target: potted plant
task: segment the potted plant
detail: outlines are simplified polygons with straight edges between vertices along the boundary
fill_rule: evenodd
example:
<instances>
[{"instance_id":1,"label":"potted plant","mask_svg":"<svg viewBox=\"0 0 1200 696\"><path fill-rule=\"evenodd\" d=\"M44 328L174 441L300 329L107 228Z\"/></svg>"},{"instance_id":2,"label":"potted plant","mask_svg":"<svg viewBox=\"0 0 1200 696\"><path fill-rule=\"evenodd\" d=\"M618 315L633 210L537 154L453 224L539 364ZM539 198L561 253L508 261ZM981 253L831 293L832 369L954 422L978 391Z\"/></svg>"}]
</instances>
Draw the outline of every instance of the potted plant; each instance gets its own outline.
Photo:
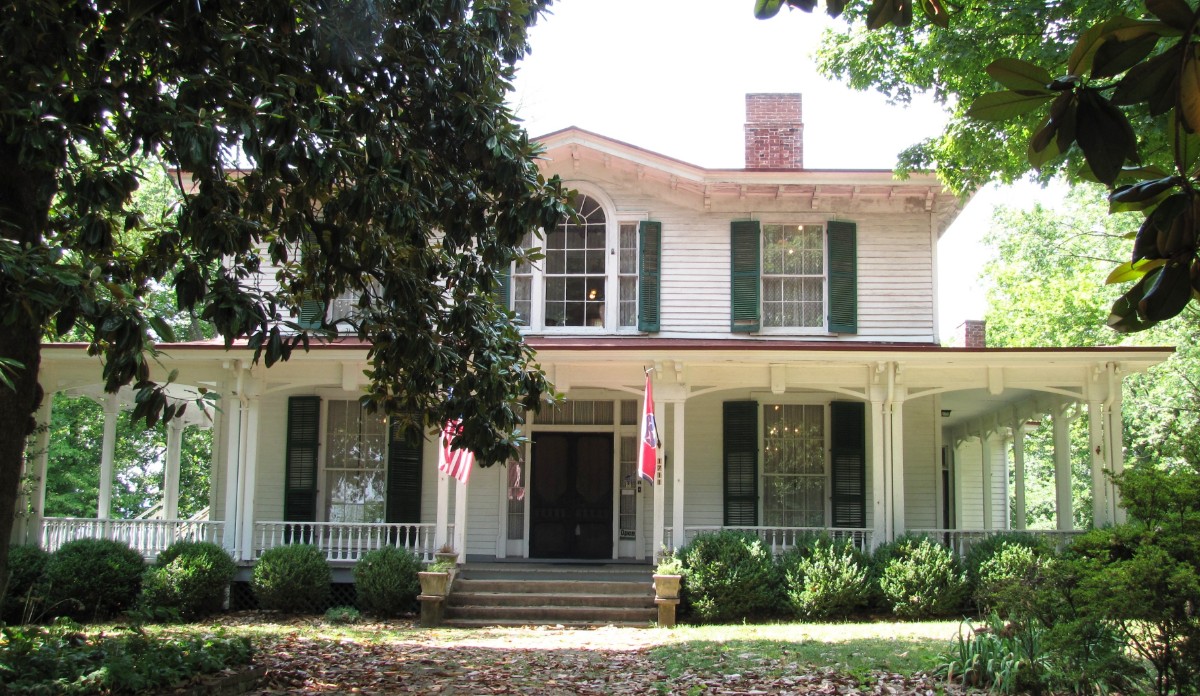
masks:
<instances>
[{"instance_id":1,"label":"potted plant","mask_svg":"<svg viewBox=\"0 0 1200 696\"><path fill-rule=\"evenodd\" d=\"M443 560L437 560L423 571L418 572L422 595L445 597L449 591L453 565Z\"/></svg>"},{"instance_id":2,"label":"potted plant","mask_svg":"<svg viewBox=\"0 0 1200 696\"><path fill-rule=\"evenodd\" d=\"M441 546L434 554L436 561L444 561L452 566L456 565L459 554L452 544L446 543Z\"/></svg>"},{"instance_id":3,"label":"potted plant","mask_svg":"<svg viewBox=\"0 0 1200 696\"><path fill-rule=\"evenodd\" d=\"M665 599L678 599L683 571L682 561L672 551L661 555L655 572L653 576L656 598Z\"/></svg>"}]
</instances>

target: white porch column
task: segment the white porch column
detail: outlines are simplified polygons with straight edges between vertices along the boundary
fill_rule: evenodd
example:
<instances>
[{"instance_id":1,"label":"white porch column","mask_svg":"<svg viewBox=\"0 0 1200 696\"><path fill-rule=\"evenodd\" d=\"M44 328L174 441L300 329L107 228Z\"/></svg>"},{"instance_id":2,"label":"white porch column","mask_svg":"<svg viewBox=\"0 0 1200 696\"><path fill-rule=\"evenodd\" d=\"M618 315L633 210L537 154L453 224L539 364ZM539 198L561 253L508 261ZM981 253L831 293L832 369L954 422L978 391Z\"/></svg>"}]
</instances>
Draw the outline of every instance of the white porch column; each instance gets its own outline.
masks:
<instances>
[{"instance_id":1,"label":"white porch column","mask_svg":"<svg viewBox=\"0 0 1200 696\"><path fill-rule=\"evenodd\" d=\"M182 436L185 425L180 419L173 419L167 426L167 450L164 471L163 496L163 518L169 520L178 519L179 497L179 480Z\"/></svg>"},{"instance_id":2,"label":"white porch column","mask_svg":"<svg viewBox=\"0 0 1200 696\"><path fill-rule=\"evenodd\" d=\"M1089 455L1091 472L1092 487L1093 527L1100 528L1109 523L1106 478L1104 471L1106 463L1104 436L1103 430L1105 418L1101 401L1094 396L1087 402L1088 416Z\"/></svg>"},{"instance_id":3,"label":"white porch column","mask_svg":"<svg viewBox=\"0 0 1200 696\"><path fill-rule=\"evenodd\" d=\"M1109 377L1109 405L1106 411L1107 420L1106 425L1108 464L1113 474L1120 474L1124 471L1123 458L1124 451L1123 438L1123 378L1117 365L1110 363L1108 367ZM1115 524L1123 524L1127 522L1127 513L1121 503L1119 491L1106 479L1105 484L1108 491L1107 500L1109 511L1109 520Z\"/></svg>"},{"instance_id":4,"label":"white porch column","mask_svg":"<svg viewBox=\"0 0 1200 696\"><path fill-rule=\"evenodd\" d=\"M241 488L240 522L241 526L241 547L244 560L254 560L254 534L258 437L260 410L260 400L256 392L247 399L243 414L243 441L242 460L243 482Z\"/></svg>"},{"instance_id":5,"label":"white porch column","mask_svg":"<svg viewBox=\"0 0 1200 696\"><path fill-rule=\"evenodd\" d=\"M1073 518L1071 488L1071 462L1068 408L1068 404L1059 404L1053 413L1053 433L1055 476L1057 530L1070 532L1073 528Z\"/></svg>"},{"instance_id":6,"label":"white porch column","mask_svg":"<svg viewBox=\"0 0 1200 696\"><path fill-rule=\"evenodd\" d=\"M55 392L43 384L44 395L36 416L36 421L40 429L33 444L35 448L35 457L32 461L32 471L26 471L26 475L31 475L35 482L35 488L32 496L22 506L19 499L17 509L18 513L28 510L25 529L21 530L21 537L13 536L14 543L22 543L40 545L42 526L45 512L46 484L48 469L48 451L50 439L50 423Z\"/></svg>"},{"instance_id":7,"label":"white porch column","mask_svg":"<svg viewBox=\"0 0 1200 696\"><path fill-rule=\"evenodd\" d=\"M655 476L653 486L653 525L652 556L656 561L663 544L665 533L665 490L664 457L663 447L659 447L656 452ZM665 423L665 402L655 402L655 423Z\"/></svg>"},{"instance_id":8,"label":"white porch column","mask_svg":"<svg viewBox=\"0 0 1200 696\"><path fill-rule=\"evenodd\" d=\"M672 550L677 550L683 546L685 518L684 514L685 498L685 402L679 401L673 403L673 467L673 489Z\"/></svg>"},{"instance_id":9,"label":"white porch column","mask_svg":"<svg viewBox=\"0 0 1200 696\"><path fill-rule=\"evenodd\" d=\"M222 428L225 448L225 473L223 546L236 559L242 559L239 524L241 517L239 508L243 461L243 452L242 441L244 436L243 415L246 405L241 396L244 379L244 373L240 361L235 361L229 368L232 372L225 384L221 415L223 422Z\"/></svg>"},{"instance_id":10,"label":"white porch column","mask_svg":"<svg viewBox=\"0 0 1200 696\"><path fill-rule=\"evenodd\" d=\"M456 479L455 496L455 526L453 542L454 547L459 553L461 558L465 561L467 557L467 553L468 501L468 485Z\"/></svg>"},{"instance_id":11,"label":"white porch column","mask_svg":"<svg viewBox=\"0 0 1200 696\"><path fill-rule=\"evenodd\" d=\"M988 530L992 529L994 525L993 518L993 501L994 491L993 486L992 463L993 449L990 435L985 431L981 430L979 434L980 442L982 481L983 529Z\"/></svg>"},{"instance_id":12,"label":"white porch column","mask_svg":"<svg viewBox=\"0 0 1200 696\"><path fill-rule=\"evenodd\" d=\"M872 546L877 546L888 541L886 520L888 513L885 478L884 414L883 410L884 394L881 388L872 387L870 404L871 444L872 516L873 523Z\"/></svg>"},{"instance_id":13,"label":"white porch column","mask_svg":"<svg viewBox=\"0 0 1200 696\"><path fill-rule=\"evenodd\" d=\"M1014 498L1014 505L1015 529L1023 531L1026 527L1025 474L1024 445L1025 430L1024 426L1025 418L1016 418L1012 426L1013 456L1015 485Z\"/></svg>"},{"instance_id":14,"label":"white porch column","mask_svg":"<svg viewBox=\"0 0 1200 696\"><path fill-rule=\"evenodd\" d=\"M451 543L449 532L449 476L439 469L437 476L437 501L435 517L435 531L434 544L436 550L447 543ZM440 440L438 446L438 458L442 457ZM460 554L464 551L456 547Z\"/></svg>"},{"instance_id":15,"label":"white porch column","mask_svg":"<svg viewBox=\"0 0 1200 696\"><path fill-rule=\"evenodd\" d=\"M97 519L105 520L110 518L111 512L111 499L114 471L114 457L117 420L120 412L117 394L107 394L103 405L104 419L102 445L98 508Z\"/></svg>"},{"instance_id":16,"label":"white porch column","mask_svg":"<svg viewBox=\"0 0 1200 696\"><path fill-rule=\"evenodd\" d=\"M907 387L896 386L892 406L891 429L891 474L892 539L901 536L906 532L905 501L904 432L903 416L904 404L907 394Z\"/></svg>"}]
</instances>

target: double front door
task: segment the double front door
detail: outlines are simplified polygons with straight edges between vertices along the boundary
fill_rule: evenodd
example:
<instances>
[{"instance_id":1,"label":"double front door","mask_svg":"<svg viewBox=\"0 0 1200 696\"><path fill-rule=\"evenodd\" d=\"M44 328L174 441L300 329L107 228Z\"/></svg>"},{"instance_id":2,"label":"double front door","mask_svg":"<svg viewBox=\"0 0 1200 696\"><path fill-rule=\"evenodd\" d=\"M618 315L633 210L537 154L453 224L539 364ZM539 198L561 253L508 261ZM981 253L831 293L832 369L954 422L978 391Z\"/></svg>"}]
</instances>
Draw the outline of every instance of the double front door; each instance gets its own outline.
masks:
<instances>
[{"instance_id":1,"label":"double front door","mask_svg":"<svg viewBox=\"0 0 1200 696\"><path fill-rule=\"evenodd\" d=\"M529 472L529 557L536 558L600 559L613 557L613 479L613 435L605 433L582 433L534 432L532 439L532 460Z\"/></svg>"}]
</instances>

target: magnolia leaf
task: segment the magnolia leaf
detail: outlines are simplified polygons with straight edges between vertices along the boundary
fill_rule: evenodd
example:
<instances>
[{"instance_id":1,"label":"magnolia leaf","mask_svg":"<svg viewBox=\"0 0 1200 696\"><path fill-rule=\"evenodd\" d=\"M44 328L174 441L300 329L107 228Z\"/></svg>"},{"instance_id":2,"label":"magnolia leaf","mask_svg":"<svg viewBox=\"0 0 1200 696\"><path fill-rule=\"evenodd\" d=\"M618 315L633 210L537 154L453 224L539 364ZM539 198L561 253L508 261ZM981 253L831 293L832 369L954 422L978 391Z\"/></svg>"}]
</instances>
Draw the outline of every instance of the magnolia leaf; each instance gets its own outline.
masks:
<instances>
[{"instance_id":1,"label":"magnolia leaf","mask_svg":"<svg viewBox=\"0 0 1200 696\"><path fill-rule=\"evenodd\" d=\"M1105 280L1105 284L1111 285L1128 282L1140 279L1153 269L1160 267L1166 263L1166 259L1157 259L1151 260L1144 259L1137 261L1125 262L1113 269Z\"/></svg>"},{"instance_id":2,"label":"magnolia leaf","mask_svg":"<svg viewBox=\"0 0 1200 696\"><path fill-rule=\"evenodd\" d=\"M867 25L868 29L873 30L879 29L891 22L896 13L896 8L894 0L874 0L867 14Z\"/></svg>"},{"instance_id":3,"label":"magnolia leaf","mask_svg":"<svg viewBox=\"0 0 1200 696\"><path fill-rule=\"evenodd\" d=\"M1190 204L1189 196L1184 193L1176 193L1165 198L1149 213L1135 236L1131 260L1135 262L1141 259L1160 259L1165 257L1164 249L1176 218L1183 214Z\"/></svg>"},{"instance_id":4,"label":"magnolia leaf","mask_svg":"<svg viewBox=\"0 0 1200 696\"><path fill-rule=\"evenodd\" d=\"M1115 76L1128 70L1139 63L1154 50L1160 37L1156 34L1148 34L1129 40L1121 40L1112 38L1102 43L1095 53L1091 76L1095 78L1110 77Z\"/></svg>"},{"instance_id":5,"label":"magnolia leaf","mask_svg":"<svg viewBox=\"0 0 1200 696\"><path fill-rule=\"evenodd\" d=\"M1185 0L1146 0L1145 5L1148 11L1168 25L1182 31L1187 31L1196 19L1193 11Z\"/></svg>"},{"instance_id":6,"label":"magnolia leaf","mask_svg":"<svg viewBox=\"0 0 1200 696\"><path fill-rule=\"evenodd\" d=\"M175 343L175 336L172 328L168 322L160 315L154 315L147 318L147 322L163 342L170 343Z\"/></svg>"},{"instance_id":7,"label":"magnolia leaf","mask_svg":"<svg viewBox=\"0 0 1200 696\"><path fill-rule=\"evenodd\" d=\"M1144 181L1131 185L1122 186L1117 189L1109 196L1110 206L1109 213L1145 210L1155 205L1168 195L1181 181L1175 177L1166 177L1159 179Z\"/></svg>"},{"instance_id":8,"label":"magnolia leaf","mask_svg":"<svg viewBox=\"0 0 1200 696\"><path fill-rule=\"evenodd\" d=\"M1120 173L1125 160L1137 160L1136 137L1125 115L1110 103L1095 89L1085 88L1080 90L1076 118L1076 141L1084 153L1088 166L1100 182L1111 185Z\"/></svg>"},{"instance_id":9,"label":"magnolia leaf","mask_svg":"<svg viewBox=\"0 0 1200 696\"><path fill-rule=\"evenodd\" d=\"M1119 333L1125 334L1141 331L1151 327L1155 323L1144 321L1138 314L1137 307L1143 293L1144 277L1128 291L1114 302L1106 322L1109 327Z\"/></svg>"},{"instance_id":10,"label":"magnolia leaf","mask_svg":"<svg viewBox=\"0 0 1200 696\"><path fill-rule=\"evenodd\" d=\"M1159 270L1146 275L1143 281L1149 281L1149 286L1138 305L1139 314L1148 321L1157 322L1175 317L1184 309L1191 300L1192 292L1188 262L1170 261Z\"/></svg>"},{"instance_id":11,"label":"magnolia leaf","mask_svg":"<svg viewBox=\"0 0 1200 696\"><path fill-rule=\"evenodd\" d=\"M986 72L994 79L1009 90L1017 91L1048 92L1047 86L1052 80L1050 73L1039 66L1018 59L1005 57L995 60L986 67Z\"/></svg>"},{"instance_id":12,"label":"magnolia leaf","mask_svg":"<svg viewBox=\"0 0 1200 696\"><path fill-rule=\"evenodd\" d=\"M989 121L1001 121L1030 112L1054 97L1053 93L1024 94L1006 90L982 95L975 100L967 112L967 116L975 119Z\"/></svg>"},{"instance_id":13,"label":"magnolia leaf","mask_svg":"<svg viewBox=\"0 0 1200 696\"><path fill-rule=\"evenodd\" d=\"M848 0L826 0L827 13L832 17L837 17L841 15L844 10Z\"/></svg>"},{"instance_id":14,"label":"magnolia leaf","mask_svg":"<svg viewBox=\"0 0 1200 696\"><path fill-rule=\"evenodd\" d=\"M1187 49L1187 53L1184 59L1179 86L1179 107L1178 112L1188 130L1193 133L1200 129L1200 61L1198 61L1196 47L1192 46Z\"/></svg>"},{"instance_id":15,"label":"magnolia leaf","mask_svg":"<svg viewBox=\"0 0 1200 696\"><path fill-rule=\"evenodd\" d=\"M913 16L913 0L894 0L894 4L896 13L891 22L898 27L907 27L911 25Z\"/></svg>"},{"instance_id":16,"label":"magnolia leaf","mask_svg":"<svg viewBox=\"0 0 1200 696\"><path fill-rule=\"evenodd\" d=\"M1165 129L1167 134L1169 146L1179 162L1180 170L1185 173L1193 172L1200 157L1200 133L1190 132L1184 128L1172 127Z\"/></svg>"},{"instance_id":17,"label":"magnolia leaf","mask_svg":"<svg viewBox=\"0 0 1200 696\"><path fill-rule=\"evenodd\" d=\"M768 19L775 16L780 10L783 4L783 0L756 0L754 11L755 17L759 19Z\"/></svg>"},{"instance_id":18,"label":"magnolia leaf","mask_svg":"<svg viewBox=\"0 0 1200 696\"><path fill-rule=\"evenodd\" d=\"M1122 16L1118 16L1091 27L1080 36L1068 60L1068 72L1072 75L1082 75L1091 69L1096 53L1104 42L1110 39L1128 41L1152 34L1160 34L1164 28L1162 22L1137 20Z\"/></svg>"},{"instance_id":19,"label":"magnolia leaf","mask_svg":"<svg viewBox=\"0 0 1200 696\"><path fill-rule=\"evenodd\" d=\"M922 10L929 21L936 26L945 29L950 27L950 19L949 14L945 8L939 0L921 0Z\"/></svg>"}]
</instances>

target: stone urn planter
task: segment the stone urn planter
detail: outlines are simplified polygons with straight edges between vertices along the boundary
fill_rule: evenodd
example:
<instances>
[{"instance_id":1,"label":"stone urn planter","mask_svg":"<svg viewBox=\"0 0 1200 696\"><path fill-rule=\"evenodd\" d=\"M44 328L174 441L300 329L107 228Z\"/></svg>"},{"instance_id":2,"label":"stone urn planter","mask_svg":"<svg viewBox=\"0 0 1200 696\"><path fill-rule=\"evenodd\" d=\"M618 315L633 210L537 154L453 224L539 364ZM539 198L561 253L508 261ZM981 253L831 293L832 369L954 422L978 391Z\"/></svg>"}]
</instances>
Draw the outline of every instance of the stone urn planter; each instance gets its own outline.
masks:
<instances>
[{"instance_id":1,"label":"stone urn planter","mask_svg":"<svg viewBox=\"0 0 1200 696\"><path fill-rule=\"evenodd\" d=\"M663 599L678 599L682 579L682 575L676 574L656 574L652 575L656 598Z\"/></svg>"},{"instance_id":2,"label":"stone urn planter","mask_svg":"<svg viewBox=\"0 0 1200 696\"><path fill-rule=\"evenodd\" d=\"M457 563L459 554L454 548L447 545L434 552L435 561L441 562L454 567Z\"/></svg>"},{"instance_id":3,"label":"stone urn planter","mask_svg":"<svg viewBox=\"0 0 1200 696\"><path fill-rule=\"evenodd\" d=\"M447 571L420 571L418 574L422 595L434 597L444 597L449 593L450 579L450 573Z\"/></svg>"}]
</instances>

